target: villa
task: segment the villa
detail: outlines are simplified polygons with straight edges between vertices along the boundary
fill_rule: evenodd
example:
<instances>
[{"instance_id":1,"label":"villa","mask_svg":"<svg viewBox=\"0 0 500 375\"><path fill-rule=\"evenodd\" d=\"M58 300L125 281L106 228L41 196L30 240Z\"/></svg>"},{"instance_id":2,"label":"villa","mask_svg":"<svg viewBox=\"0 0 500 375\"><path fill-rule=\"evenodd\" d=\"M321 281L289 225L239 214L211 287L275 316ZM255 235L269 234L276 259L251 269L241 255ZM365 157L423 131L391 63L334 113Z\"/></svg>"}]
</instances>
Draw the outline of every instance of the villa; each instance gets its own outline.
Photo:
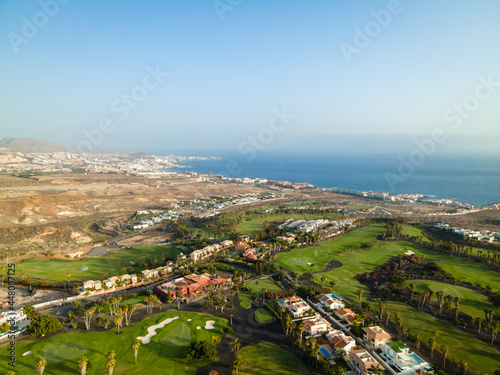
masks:
<instances>
[{"instance_id":1,"label":"villa","mask_svg":"<svg viewBox=\"0 0 500 375\"><path fill-rule=\"evenodd\" d=\"M389 333L379 326L375 326L371 327L367 327L363 328L364 333L363 338L364 342L368 344L374 348L380 348L387 344L392 338L392 337Z\"/></svg>"},{"instance_id":2,"label":"villa","mask_svg":"<svg viewBox=\"0 0 500 375\"><path fill-rule=\"evenodd\" d=\"M328 340L331 347L339 350L343 349L347 354L356 346L356 342L354 338L345 334L340 330L335 330L329 332L326 337Z\"/></svg>"},{"instance_id":3,"label":"villa","mask_svg":"<svg viewBox=\"0 0 500 375\"><path fill-rule=\"evenodd\" d=\"M309 305L302 299L294 296L287 298L278 301L278 304L282 307L288 310L289 314L294 318L299 318L303 316L307 312L311 309Z\"/></svg>"},{"instance_id":4,"label":"villa","mask_svg":"<svg viewBox=\"0 0 500 375\"><path fill-rule=\"evenodd\" d=\"M235 250L239 252L242 252L251 248L251 247L248 243L244 242L238 242L235 247Z\"/></svg>"},{"instance_id":5,"label":"villa","mask_svg":"<svg viewBox=\"0 0 500 375\"><path fill-rule=\"evenodd\" d=\"M318 300L322 307L329 308L332 310L344 309L345 305L339 297L332 293L328 293L330 294L323 294L319 295Z\"/></svg>"},{"instance_id":6,"label":"villa","mask_svg":"<svg viewBox=\"0 0 500 375\"><path fill-rule=\"evenodd\" d=\"M407 346L400 341L390 342L383 347L381 356L392 369L399 375L412 375L416 373L433 374L433 370L430 364L420 358L417 354L412 352Z\"/></svg>"},{"instance_id":7,"label":"villa","mask_svg":"<svg viewBox=\"0 0 500 375\"><path fill-rule=\"evenodd\" d=\"M320 335L329 331L331 327L331 324L319 315L315 315L317 316L313 319L303 321L304 326L306 334L309 336L313 336Z\"/></svg>"},{"instance_id":8,"label":"villa","mask_svg":"<svg viewBox=\"0 0 500 375\"><path fill-rule=\"evenodd\" d=\"M370 371L371 367L376 368L377 366L381 367L379 363L364 349L358 350L351 350L349 354L351 359L349 365L356 375L367 375L371 373Z\"/></svg>"},{"instance_id":9,"label":"villa","mask_svg":"<svg viewBox=\"0 0 500 375\"><path fill-rule=\"evenodd\" d=\"M141 275L143 279L153 279L158 277L159 275L158 270L155 269L153 270L146 269L146 270L141 271Z\"/></svg>"},{"instance_id":10,"label":"villa","mask_svg":"<svg viewBox=\"0 0 500 375\"><path fill-rule=\"evenodd\" d=\"M356 313L349 309L347 309L343 308L345 309L335 310L334 312L337 317L341 320L343 320L347 321L348 325L352 324L353 323L356 316Z\"/></svg>"}]
</instances>

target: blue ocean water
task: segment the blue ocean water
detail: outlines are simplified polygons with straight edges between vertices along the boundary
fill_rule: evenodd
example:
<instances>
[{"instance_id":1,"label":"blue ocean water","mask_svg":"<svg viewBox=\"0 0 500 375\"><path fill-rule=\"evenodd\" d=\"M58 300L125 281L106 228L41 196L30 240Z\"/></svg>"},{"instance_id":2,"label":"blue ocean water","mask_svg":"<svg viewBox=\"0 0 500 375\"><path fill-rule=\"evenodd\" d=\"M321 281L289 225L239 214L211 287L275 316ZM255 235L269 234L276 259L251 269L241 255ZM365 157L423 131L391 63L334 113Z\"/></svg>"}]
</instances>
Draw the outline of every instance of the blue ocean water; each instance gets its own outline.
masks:
<instances>
[{"instance_id":1,"label":"blue ocean water","mask_svg":"<svg viewBox=\"0 0 500 375\"><path fill-rule=\"evenodd\" d=\"M228 176L253 178L258 177L275 180L284 180L309 183L322 188L336 187L364 191L385 191L392 194L403 193L417 193L435 196L437 198L450 198L477 206L500 202L500 157L488 156L427 156L420 165L410 163L407 155L365 155L343 154L259 154L252 160L247 160L244 156L237 154L218 154L221 159L204 161L193 161L188 163L193 169L178 168L179 171L193 170L199 173L218 173Z\"/></svg>"}]
</instances>

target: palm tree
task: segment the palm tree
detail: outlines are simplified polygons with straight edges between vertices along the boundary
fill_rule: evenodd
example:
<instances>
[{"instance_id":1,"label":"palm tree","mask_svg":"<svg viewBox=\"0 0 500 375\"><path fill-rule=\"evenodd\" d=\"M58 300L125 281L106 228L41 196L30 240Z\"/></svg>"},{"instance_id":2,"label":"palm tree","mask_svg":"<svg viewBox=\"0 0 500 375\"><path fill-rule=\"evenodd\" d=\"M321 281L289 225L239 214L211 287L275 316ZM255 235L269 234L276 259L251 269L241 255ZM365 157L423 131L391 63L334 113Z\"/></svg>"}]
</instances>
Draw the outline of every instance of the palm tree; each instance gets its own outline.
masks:
<instances>
[{"instance_id":1,"label":"palm tree","mask_svg":"<svg viewBox=\"0 0 500 375\"><path fill-rule=\"evenodd\" d=\"M36 364L36 368L37 368L40 375L42 375L47 364L47 362L45 358L44 357L41 357L37 360Z\"/></svg>"},{"instance_id":2,"label":"palm tree","mask_svg":"<svg viewBox=\"0 0 500 375\"><path fill-rule=\"evenodd\" d=\"M454 300L455 304L455 308L459 309L458 308L459 306L459 302L462 300L458 297L455 297Z\"/></svg>"},{"instance_id":3,"label":"palm tree","mask_svg":"<svg viewBox=\"0 0 500 375\"><path fill-rule=\"evenodd\" d=\"M265 288L263 288L262 291L263 305L265 302L265 293L267 293L267 289Z\"/></svg>"},{"instance_id":4,"label":"palm tree","mask_svg":"<svg viewBox=\"0 0 500 375\"><path fill-rule=\"evenodd\" d=\"M242 372L245 366L247 364L243 362L239 359L236 359L233 363L231 368L233 374L238 375L241 370Z\"/></svg>"},{"instance_id":5,"label":"palm tree","mask_svg":"<svg viewBox=\"0 0 500 375\"><path fill-rule=\"evenodd\" d=\"M385 304L381 302L379 302L379 303L380 319L384 318L383 317L385 306Z\"/></svg>"},{"instance_id":6,"label":"palm tree","mask_svg":"<svg viewBox=\"0 0 500 375\"><path fill-rule=\"evenodd\" d=\"M454 310L455 314L455 320L459 319L458 318L459 312L460 314L460 310L459 308L455 308Z\"/></svg>"},{"instance_id":7,"label":"palm tree","mask_svg":"<svg viewBox=\"0 0 500 375\"><path fill-rule=\"evenodd\" d=\"M120 331L120 328L122 324L123 320L123 317L120 315L116 315L114 319L114 322L117 328L117 333L121 332Z\"/></svg>"},{"instance_id":8,"label":"palm tree","mask_svg":"<svg viewBox=\"0 0 500 375\"><path fill-rule=\"evenodd\" d=\"M443 355L443 367L447 366L446 365L446 359L449 352L449 347L446 345L442 345L441 347L441 351Z\"/></svg>"},{"instance_id":9,"label":"palm tree","mask_svg":"<svg viewBox=\"0 0 500 375\"><path fill-rule=\"evenodd\" d=\"M360 304L361 304L363 293L363 292L361 289L357 291L358 296Z\"/></svg>"},{"instance_id":10,"label":"palm tree","mask_svg":"<svg viewBox=\"0 0 500 375\"><path fill-rule=\"evenodd\" d=\"M259 288L260 282L258 279L255 283L255 284L257 288L257 297L259 293Z\"/></svg>"},{"instance_id":11,"label":"palm tree","mask_svg":"<svg viewBox=\"0 0 500 375\"><path fill-rule=\"evenodd\" d=\"M481 317L477 317L476 320L476 321L478 325L478 333L479 335L481 331L482 319Z\"/></svg>"},{"instance_id":12,"label":"palm tree","mask_svg":"<svg viewBox=\"0 0 500 375\"><path fill-rule=\"evenodd\" d=\"M114 358L110 358L106 363L106 367L108 368L108 375L113 375L114 368L116 364L116 360Z\"/></svg>"},{"instance_id":13,"label":"palm tree","mask_svg":"<svg viewBox=\"0 0 500 375\"><path fill-rule=\"evenodd\" d=\"M239 351L241 345L237 338L236 338L230 343L231 347L231 350L236 353L237 352Z\"/></svg>"},{"instance_id":14,"label":"palm tree","mask_svg":"<svg viewBox=\"0 0 500 375\"><path fill-rule=\"evenodd\" d=\"M391 314L390 310L389 312L388 310L386 313L386 325L388 325Z\"/></svg>"},{"instance_id":15,"label":"palm tree","mask_svg":"<svg viewBox=\"0 0 500 375\"><path fill-rule=\"evenodd\" d=\"M324 289L324 283L326 280L326 278L325 277L321 277L322 286Z\"/></svg>"},{"instance_id":16,"label":"palm tree","mask_svg":"<svg viewBox=\"0 0 500 375\"><path fill-rule=\"evenodd\" d=\"M137 364L137 359L139 347L141 346L141 341L137 340L134 340L132 347L134 351L135 360L135 364Z\"/></svg>"},{"instance_id":17,"label":"palm tree","mask_svg":"<svg viewBox=\"0 0 500 375\"><path fill-rule=\"evenodd\" d=\"M232 319L234 316L234 314L229 314L230 320L230 324L232 324Z\"/></svg>"},{"instance_id":18,"label":"palm tree","mask_svg":"<svg viewBox=\"0 0 500 375\"><path fill-rule=\"evenodd\" d=\"M89 362L87 357L86 356L82 356L79 360L78 363L78 367L80 370L81 375L85 375L86 374L88 362Z\"/></svg>"},{"instance_id":19,"label":"palm tree","mask_svg":"<svg viewBox=\"0 0 500 375\"><path fill-rule=\"evenodd\" d=\"M372 365L368 370L368 374L377 375L381 375L385 374L385 370L378 365L378 364L376 365Z\"/></svg>"},{"instance_id":20,"label":"palm tree","mask_svg":"<svg viewBox=\"0 0 500 375\"><path fill-rule=\"evenodd\" d=\"M108 352L106 356L108 360L109 359L114 359L116 354L114 350L112 350Z\"/></svg>"},{"instance_id":21,"label":"palm tree","mask_svg":"<svg viewBox=\"0 0 500 375\"><path fill-rule=\"evenodd\" d=\"M417 334L415 337L416 343L417 351L419 351L421 342L421 336Z\"/></svg>"},{"instance_id":22,"label":"palm tree","mask_svg":"<svg viewBox=\"0 0 500 375\"><path fill-rule=\"evenodd\" d=\"M431 337L428 342L429 345L431 350L431 358L433 358L433 352L435 348L436 342L436 340L435 339Z\"/></svg>"}]
</instances>

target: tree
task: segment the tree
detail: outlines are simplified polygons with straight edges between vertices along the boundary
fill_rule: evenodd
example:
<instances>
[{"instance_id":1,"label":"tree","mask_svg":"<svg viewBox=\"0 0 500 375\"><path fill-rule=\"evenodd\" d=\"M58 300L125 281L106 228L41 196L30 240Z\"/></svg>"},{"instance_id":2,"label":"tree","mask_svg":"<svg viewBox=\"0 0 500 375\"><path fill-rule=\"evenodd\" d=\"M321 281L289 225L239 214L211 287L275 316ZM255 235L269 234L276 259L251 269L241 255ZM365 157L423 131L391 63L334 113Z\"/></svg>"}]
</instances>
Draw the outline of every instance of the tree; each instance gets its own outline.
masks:
<instances>
[{"instance_id":1,"label":"tree","mask_svg":"<svg viewBox=\"0 0 500 375\"><path fill-rule=\"evenodd\" d=\"M446 359L449 352L449 347L446 345L442 345L441 348L441 352L443 355L443 367L446 367Z\"/></svg>"},{"instance_id":2,"label":"tree","mask_svg":"<svg viewBox=\"0 0 500 375\"><path fill-rule=\"evenodd\" d=\"M122 324L123 320L123 317L120 315L116 315L114 319L114 322L117 328L117 333L121 332L120 331L120 328Z\"/></svg>"},{"instance_id":3,"label":"tree","mask_svg":"<svg viewBox=\"0 0 500 375\"><path fill-rule=\"evenodd\" d=\"M134 340L133 344L132 342L132 347L134 351L135 360L135 364L137 364L137 361L138 351L141 345L141 341L137 340Z\"/></svg>"},{"instance_id":4,"label":"tree","mask_svg":"<svg viewBox=\"0 0 500 375\"><path fill-rule=\"evenodd\" d=\"M379 303L380 319L384 318L383 317L385 306L386 305L382 302L379 302Z\"/></svg>"},{"instance_id":5,"label":"tree","mask_svg":"<svg viewBox=\"0 0 500 375\"><path fill-rule=\"evenodd\" d=\"M260 282L258 279L255 283L257 290L257 296L259 293L259 288Z\"/></svg>"},{"instance_id":6,"label":"tree","mask_svg":"<svg viewBox=\"0 0 500 375\"><path fill-rule=\"evenodd\" d=\"M421 336L417 334L415 337L417 349L417 351L419 351L421 342Z\"/></svg>"},{"instance_id":7,"label":"tree","mask_svg":"<svg viewBox=\"0 0 500 375\"><path fill-rule=\"evenodd\" d=\"M109 359L114 359L116 354L114 350L112 350L108 352L106 356L108 360Z\"/></svg>"},{"instance_id":8,"label":"tree","mask_svg":"<svg viewBox=\"0 0 500 375\"><path fill-rule=\"evenodd\" d=\"M377 375L381 375L385 374L385 370L378 365L378 364L376 365L372 365L368 370L368 374Z\"/></svg>"},{"instance_id":9,"label":"tree","mask_svg":"<svg viewBox=\"0 0 500 375\"><path fill-rule=\"evenodd\" d=\"M62 326L61 322L57 318L53 316L46 315L40 316L40 315L35 317L28 327L28 328L32 333L33 336L40 336L42 337L49 333L55 332L59 330Z\"/></svg>"},{"instance_id":10,"label":"tree","mask_svg":"<svg viewBox=\"0 0 500 375\"><path fill-rule=\"evenodd\" d=\"M237 338L236 338L230 343L231 347L231 351L235 352L235 353L239 351L241 345Z\"/></svg>"},{"instance_id":11,"label":"tree","mask_svg":"<svg viewBox=\"0 0 500 375\"><path fill-rule=\"evenodd\" d=\"M435 339L431 337L428 342L429 345L431 350L431 358L433 358L433 352L435 348L436 342L436 340Z\"/></svg>"},{"instance_id":12,"label":"tree","mask_svg":"<svg viewBox=\"0 0 500 375\"><path fill-rule=\"evenodd\" d=\"M116 364L116 360L113 358L109 358L106 363L106 367L108 368L108 375L113 375L114 368Z\"/></svg>"},{"instance_id":13,"label":"tree","mask_svg":"<svg viewBox=\"0 0 500 375\"><path fill-rule=\"evenodd\" d=\"M360 305L362 301L363 291L364 290L359 289L357 292L359 300Z\"/></svg>"},{"instance_id":14,"label":"tree","mask_svg":"<svg viewBox=\"0 0 500 375\"><path fill-rule=\"evenodd\" d=\"M239 373L239 372L243 371L246 364L239 359L236 359L233 363L231 367L231 369L233 374L238 375Z\"/></svg>"},{"instance_id":15,"label":"tree","mask_svg":"<svg viewBox=\"0 0 500 375\"><path fill-rule=\"evenodd\" d=\"M36 363L36 367L40 375L42 375L44 371L47 364L47 362L45 358L44 357L40 357L37 361Z\"/></svg>"},{"instance_id":16,"label":"tree","mask_svg":"<svg viewBox=\"0 0 500 375\"><path fill-rule=\"evenodd\" d=\"M325 277L321 277L322 286L324 289L324 283L326 280L326 278Z\"/></svg>"},{"instance_id":17,"label":"tree","mask_svg":"<svg viewBox=\"0 0 500 375\"><path fill-rule=\"evenodd\" d=\"M230 324L232 324L232 319L234 316L234 314L229 314L230 320Z\"/></svg>"},{"instance_id":18,"label":"tree","mask_svg":"<svg viewBox=\"0 0 500 375\"><path fill-rule=\"evenodd\" d=\"M34 313L35 313L35 309L32 305L28 304L26 304L23 309L23 312L26 316L31 318Z\"/></svg>"},{"instance_id":19,"label":"tree","mask_svg":"<svg viewBox=\"0 0 500 375\"><path fill-rule=\"evenodd\" d=\"M193 342L189 345L187 349L185 354L187 359L207 359L211 360L215 359L217 352L216 345L210 341L204 340L203 341Z\"/></svg>"},{"instance_id":20,"label":"tree","mask_svg":"<svg viewBox=\"0 0 500 375\"><path fill-rule=\"evenodd\" d=\"M85 356L83 356L79 359L78 364L78 369L80 369L80 371L81 375L85 375L87 370L88 362L89 362L87 357Z\"/></svg>"}]
</instances>

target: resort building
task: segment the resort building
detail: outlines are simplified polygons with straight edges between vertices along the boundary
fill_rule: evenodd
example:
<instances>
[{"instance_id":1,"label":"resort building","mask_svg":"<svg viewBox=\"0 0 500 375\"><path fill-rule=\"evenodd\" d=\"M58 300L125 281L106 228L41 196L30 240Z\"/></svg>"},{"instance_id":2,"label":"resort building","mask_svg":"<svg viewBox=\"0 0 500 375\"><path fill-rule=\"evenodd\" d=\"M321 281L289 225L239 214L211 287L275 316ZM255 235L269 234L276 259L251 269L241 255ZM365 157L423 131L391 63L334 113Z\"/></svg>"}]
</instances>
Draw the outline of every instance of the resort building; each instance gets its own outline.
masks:
<instances>
[{"instance_id":1,"label":"resort building","mask_svg":"<svg viewBox=\"0 0 500 375\"><path fill-rule=\"evenodd\" d=\"M414 375L415 373L432 374L434 373L431 365L422 359L415 353L414 353L404 344L400 340L395 342L390 342L385 345L382 350L381 357L398 375Z\"/></svg>"},{"instance_id":2,"label":"resort building","mask_svg":"<svg viewBox=\"0 0 500 375\"><path fill-rule=\"evenodd\" d=\"M235 247L235 250L239 252L242 252L251 248L251 247L248 243L244 242L238 242Z\"/></svg>"},{"instance_id":3,"label":"resort building","mask_svg":"<svg viewBox=\"0 0 500 375\"><path fill-rule=\"evenodd\" d=\"M386 345L392 338L392 337L389 333L379 326L373 326L371 327L364 327L363 329L364 333L363 338L364 342L374 348L380 348Z\"/></svg>"},{"instance_id":4,"label":"resort building","mask_svg":"<svg viewBox=\"0 0 500 375\"><path fill-rule=\"evenodd\" d=\"M200 275L193 274L174 280L174 281L162 284L154 289L155 293L168 299L168 293L172 297L176 297L179 292L184 296L191 295L199 291L207 290L212 288L216 288L227 285L230 281L230 279L221 278L217 275L211 275L207 273Z\"/></svg>"},{"instance_id":5,"label":"resort building","mask_svg":"<svg viewBox=\"0 0 500 375\"><path fill-rule=\"evenodd\" d=\"M331 327L331 324L320 316L316 315L317 316L313 319L303 321L304 326L304 330L307 336L313 336L320 335L329 331Z\"/></svg>"},{"instance_id":6,"label":"resort building","mask_svg":"<svg viewBox=\"0 0 500 375\"><path fill-rule=\"evenodd\" d=\"M378 362L364 349L358 350L351 350L349 354L351 359L350 360L349 365L356 375L366 375L371 374L370 369L378 366L382 368Z\"/></svg>"},{"instance_id":7,"label":"resort building","mask_svg":"<svg viewBox=\"0 0 500 375\"><path fill-rule=\"evenodd\" d=\"M332 310L344 309L345 305L341 299L333 293L328 293L330 294L323 294L319 295L318 300L321 305L325 308L329 308Z\"/></svg>"}]
</instances>

